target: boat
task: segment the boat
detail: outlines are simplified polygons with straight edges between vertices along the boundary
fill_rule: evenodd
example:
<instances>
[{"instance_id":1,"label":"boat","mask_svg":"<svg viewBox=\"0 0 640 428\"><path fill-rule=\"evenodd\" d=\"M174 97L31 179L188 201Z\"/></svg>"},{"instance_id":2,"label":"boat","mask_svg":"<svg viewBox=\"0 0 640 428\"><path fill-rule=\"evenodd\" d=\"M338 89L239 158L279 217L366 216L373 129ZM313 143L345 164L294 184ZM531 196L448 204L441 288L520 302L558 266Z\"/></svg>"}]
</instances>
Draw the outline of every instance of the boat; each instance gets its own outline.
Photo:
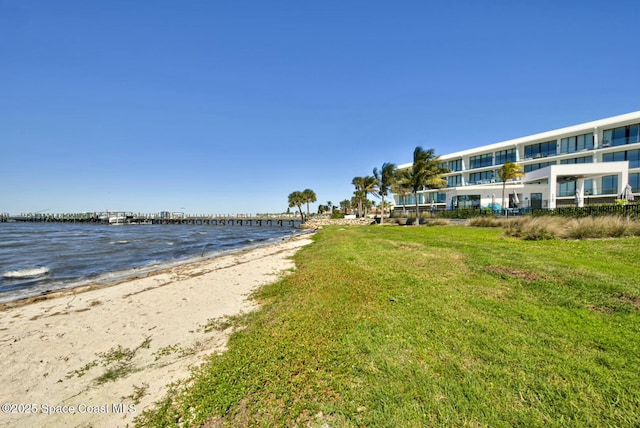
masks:
<instances>
[{"instance_id":1,"label":"boat","mask_svg":"<svg viewBox=\"0 0 640 428\"><path fill-rule=\"evenodd\" d=\"M110 216L108 220L108 221L110 225L124 225L125 223L126 218L124 215L118 214L120 215Z\"/></svg>"}]
</instances>

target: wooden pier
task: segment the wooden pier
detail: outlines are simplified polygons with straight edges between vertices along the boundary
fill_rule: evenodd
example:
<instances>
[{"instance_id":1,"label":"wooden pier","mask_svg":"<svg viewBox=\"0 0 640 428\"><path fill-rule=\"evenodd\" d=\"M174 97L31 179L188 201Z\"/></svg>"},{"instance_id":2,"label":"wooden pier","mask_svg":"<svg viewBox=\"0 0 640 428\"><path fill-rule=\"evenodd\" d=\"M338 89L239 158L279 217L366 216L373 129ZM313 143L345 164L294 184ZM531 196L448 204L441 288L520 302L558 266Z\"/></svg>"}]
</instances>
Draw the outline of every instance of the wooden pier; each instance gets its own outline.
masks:
<instances>
[{"instance_id":1,"label":"wooden pier","mask_svg":"<svg viewBox=\"0 0 640 428\"><path fill-rule=\"evenodd\" d=\"M272 214L256 215L245 214L229 215L197 215L165 216L141 214L127 214L119 217L118 225L205 225L228 226L285 226L294 227L300 225L300 219L293 216ZM11 216L7 214L0 214L0 222L60 223L81 223L110 224L108 213L78 213L76 214L24 214L17 216Z\"/></svg>"}]
</instances>

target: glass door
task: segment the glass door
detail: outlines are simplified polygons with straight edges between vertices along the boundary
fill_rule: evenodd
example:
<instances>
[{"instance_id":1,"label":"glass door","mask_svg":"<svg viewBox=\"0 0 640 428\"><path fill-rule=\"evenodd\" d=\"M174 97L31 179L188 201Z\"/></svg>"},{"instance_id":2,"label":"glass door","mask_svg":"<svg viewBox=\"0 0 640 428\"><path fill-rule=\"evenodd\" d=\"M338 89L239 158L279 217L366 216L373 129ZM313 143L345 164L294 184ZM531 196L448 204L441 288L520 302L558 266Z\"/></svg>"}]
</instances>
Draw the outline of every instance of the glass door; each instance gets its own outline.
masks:
<instances>
[{"instance_id":1,"label":"glass door","mask_svg":"<svg viewBox=\"0 0 640 428\"><path fill-rule=\"evenodd\" d=\"M541 209L542 207L542 193L531 193L531 209Z\"/></svg>"}]
</instances>

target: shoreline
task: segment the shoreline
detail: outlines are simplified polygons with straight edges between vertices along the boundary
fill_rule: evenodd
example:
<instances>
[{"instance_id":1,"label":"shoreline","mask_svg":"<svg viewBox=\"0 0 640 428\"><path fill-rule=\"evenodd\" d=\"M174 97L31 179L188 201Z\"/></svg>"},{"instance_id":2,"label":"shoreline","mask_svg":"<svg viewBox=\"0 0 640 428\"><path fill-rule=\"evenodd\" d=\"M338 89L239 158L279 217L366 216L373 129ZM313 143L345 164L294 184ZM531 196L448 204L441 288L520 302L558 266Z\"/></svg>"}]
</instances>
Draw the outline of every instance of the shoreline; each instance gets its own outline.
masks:
<instances>
[{"instance_id":1,"label":"shoreline","mask_svg":"<svg viewBox=\"0 0 640 428\"><path fill-rule=\"evenodd\" d=\"M75 283L68 284L68 286L40 292L37 294L22 296L11 300L0 300L0 312L8 308L18 307L41 301L53 299L66 295L84 292L120 284L125 282L155 275L180 266L188 265L206 262L232 255L241 254L257 249L271 246L287 240L295 239L309 234L309 232L281 238L277 241L273 241L260 245L248 245L236 248L219 251L207 255L198 257L194 256L187 257L181 260L166 260L155 266L146 266L118 271L112 272L108 274L118 273L119 275L112 279L105 280L101 278L106 274L102 274L91 280L76 281Z\"/></svg>"},{"instance_id":2,"label":"shoreline","mask_svg":"<svg viewBox=\"0 0 640 428\"><path fill-rule=\"evenodd\" d=\"M276 281L295 267L291 257L302 247L312 242L308 233L269 245L168 268L109 284L96 284L58 291L0 305L1 392L0 403L14 404L14 408L0 415L0 426L24 425L39 426L124 426L165 395L170 383L187 378L191 368L200 364L209 354L224 351L231 329L225 319L255 310L257 306L248 296L259 287Z\"/></svg>"}]
</instances>

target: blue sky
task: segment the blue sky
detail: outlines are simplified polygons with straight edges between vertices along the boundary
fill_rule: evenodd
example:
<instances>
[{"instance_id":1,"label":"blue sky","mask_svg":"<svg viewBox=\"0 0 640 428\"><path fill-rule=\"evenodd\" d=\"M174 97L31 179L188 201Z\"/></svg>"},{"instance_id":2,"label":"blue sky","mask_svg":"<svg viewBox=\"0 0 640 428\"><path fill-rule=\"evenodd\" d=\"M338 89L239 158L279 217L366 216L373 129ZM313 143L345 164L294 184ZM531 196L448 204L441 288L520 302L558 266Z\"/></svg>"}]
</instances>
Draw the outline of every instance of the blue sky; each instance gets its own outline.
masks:
<instances>
[{"instance_id":1,"label":"blue sky","mask_svg":"<svg viewBox=\"0 0 640 428\"><path fill-rule=\"evenodd\" d=\"M385 162L408 163L416 145L443 154L638 110L640 111L638 33L640 2L634 1L379 1L29 1L0 0L0 212L69 212L115 210L155 213L163 210L196 213L246 213L286 211L289 192L312 188L321 203L351 198L353 177L367 175Z\"/></svg>"}]
</instances>

